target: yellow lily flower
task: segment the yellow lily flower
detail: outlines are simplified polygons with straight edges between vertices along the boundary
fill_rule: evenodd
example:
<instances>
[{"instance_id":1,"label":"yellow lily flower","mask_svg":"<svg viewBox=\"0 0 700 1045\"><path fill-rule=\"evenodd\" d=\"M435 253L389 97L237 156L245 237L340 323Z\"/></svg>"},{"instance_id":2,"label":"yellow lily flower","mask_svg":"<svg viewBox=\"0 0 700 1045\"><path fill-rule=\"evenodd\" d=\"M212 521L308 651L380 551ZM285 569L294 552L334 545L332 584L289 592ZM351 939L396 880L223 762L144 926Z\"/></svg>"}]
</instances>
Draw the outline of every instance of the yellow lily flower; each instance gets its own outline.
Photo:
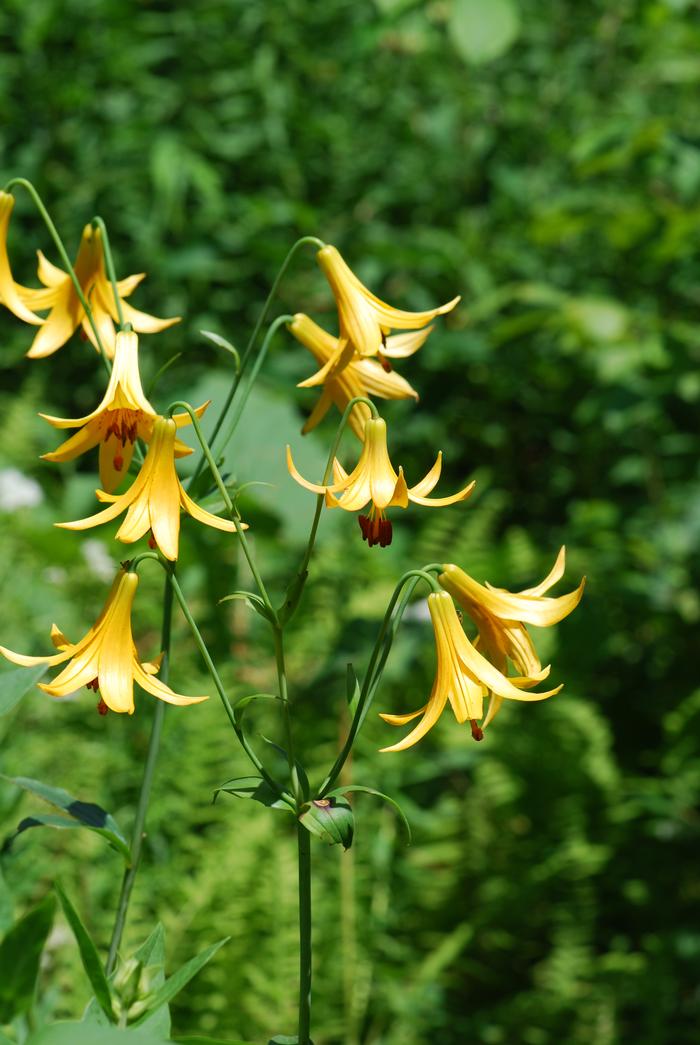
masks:
<instances>
[{"instance_id":1,"label":"yellow lily flower","mask_svg":"<svg viewBox=\"0 0 700 1045\"><path fill-rule=\"evenodd\" d=\"M81 429L52 452L42 455L42 459L54 462L62 462L74 459L99 444L99 468L100 480L105 491L112 493L128 470L133 454L135 442L138 438L150 443L157 414L143 392L138 363L138 338L135 332L120 331L116 334L114 363L105 395L96 409L83 417L66 419L40 414L42 418L58 429L75 428ZM175 457L191 455L192 449L177 439L175 445ZM178 428L191 423L189 415L185 413L172 416ZM201 405L195 412L200 417L208 406L208 402Z\"/></svg>"},{"instance_id":2,"label":"yellow lily flower","mask_svg":"<svg viewBox=\"0 0 700 1045\"><path fill-rule=\"evenodd\" d=\"M382 301L370 292L353 273L335 247L326 244L317 254L317 260L328 280L336 300L339 316L340 340L350 343L362 357L386 354L386 337L393 329L408 330L425 327L434 317L450 312L460 300L459 295L447 303L434 309L417 312L410 312L396 309Z\"/></svg>"},{"instance_id":3,"label":"yellow lily flower","mask_svg":"<svg viewBox=\"0 0 700 1045\"><path fill-rule=\"evenodd\" d=\"M78 643L71 644L54 623L51 632L52 643L60 652L52 656L38 657L21 655L0 646L0 653L12 662L24 666L46 664L52 667L69 662L51 683L39 684L39 688L55 697L64 697L84 686L102 694L98 710L104 714L108 708L115 712L134 714L133 686L134 680L147 692L169 704L188 705L208 699L207 695L194 697L177 694L164 683L154 677L159 669L162 655L153 662L140 662L131 631L131 610L138 583L138 574L120 570L115 579L104 607L95 623Z\"/></svg>"},{"instance_id":4,"label":"yellow lily flower","mask_svg":"<svg viewBox=\"0 0 700 1045\"><path fill-rule=\"evenodd\" d=\"M385 752L404 750L416 743L436 724L448 701L459 724L469 721L474 740L483 740L483 730L488 723L488 718L478 725L483 716L483 700L490 692L492 701L496 698L523 701L540 701L556 694L562 687L539 693L526 693L522 690L544 679L549 671L549 667L540 672L537 678L508 678L472 645L463 630L450 595L446 591L428 595L428 605L435 636L437 659L437 669L434 683L427 703L417 711L401 715L381 714L381 718L390 724L401 726L422 715L421 721L410 733L395 745L381 749Z\"/></svg>"},{"instance_id":5,"label":"yellow lily flower","mask_svg":"<svg viewBox=\"0 0 700 1045\"><path fill-rule=\"evenodd\" d=\"M397 474L388 455L385 420L371 417L365 424L363 446L359 460L354 470L348 475L336 457L333 464L335 483L328 485L319 485L311 483L302 477L294 465L289 444L287 448L287 466L293 478L307 489L318 494L323 493L328 508L340 507L347 511L358 511L371 502L369 514L358 518L363 537L370 546L377 544L383 547L391 543L392 525L385 515L385 509L389 507L407 508L409 501L422 505L437 507L449 505L465 499L470 495L475 485L474 480L456 494L448 497L430 498L426 496L435 487L441 472L443 454L440 450L434 465L422 480L411 488L407 486L401 466Z\"/></svg>"},{"instance_id":6,"label":"yellow lily flower","mask_svg":"<svg viewBox=\"0 0 700 1045\"><path fill-rule=\"evenodd\" d=\"M373 396L393 400L411 398L418 400L418 394L404 378L395 373L386 372L382 365L373 360L356 357L338 372L324 373L328 366L337 356L341 342L323 329L304 314L296 314L288 328L295 338L308 349L322 366L321 370L311 378L299 383L299 387L312 387L319 383L316 379L322 373L323 392L302 429L303 435L315 428L328 411L331 405L335 405L342 414L352 398ZM366 404L359 403L352 408L348 423L351 429L359 439L363 440L365 422L371 418L371 411ZM402 342L405 347L407 339L412 339L413 352L426 340L431 328L424 330L387 339L387 353L396 350L396 342Z\"/></svg>"},{"instance_id":7,"label":"yellow lily flower","mask_svg":"<svg viewBox=\"0 0 700 1045\"><path fill-rule=\"evenodd\" d=\"M525 624L546 627L558 623L572 612L581 600L585 585L585 577L574 591L555 598L545 597L544 593L562 578L565 567L565 548L561 547L551 571L539 585L517 593L482 585L454 564L446 564L438 579L440 584L453 596L477 625L480 642L491 659L503 671L508 658L522 675L534 675L540 670L541 664Z\"/></svg>"},{"instance_id":8,"label":"yellow lily flower","mask_svg":"<svg viewBox=\"0 0 700 1045\"><path fill-rule=\"evenodd\" d=\"M4 305L19 318L28 323L40 326L44 322L43 318L36 315L28 308L23 299L23 295L31 294L28 289L15 282L12 273L7 248L7 239L10 219L16 198L11 194L0 191L0 304Z\"/></svg>"},{"instance_id":9,"label":"yellow lily flower","mask_svg":"<svg viewBox=\"0 0 700 1045\"><path fill-rule=\"evenodd\" d=\"M41 289L31 289L12 283L12 287L3 285L0 291L4 303L19 315L16 307L18 297L22 306L34 311L49 310L27 354L31 358L47 357L66 343L80 325L87 339L97 348L94 334L69 275L50 261L38 250L38 278L45 286ZM85 297L88 301L103 345L108 356L113 357L115 346L115 324L118 320L118 312L111 284L106 273L102 238L99 228L85 225L74 267L75 274ZM135 309L125 301L144 277L142 272L116 282L124 319L139 333L156 333L178 322L180 317L160 319ZM6 274L11 279L8 264Z\"/></svg>"},{"instance_id":10,"label":"yellow lily flower","mask_svg":"<svg viewBox=\"0 0 700 1045\"><path fill-rule=\"evenodd\" d=\"M145 460L131 487L125 493L116 496L97 489L96 494L101 502L111 502L107 508L90 517L72 522L54 524L59 527L74 530L84 530L113 520L126 510L126 518L115 536L125 543L134 543L151 529L154 543L168 560L175 561L178 555L181 508L199 522L226 532L236 532L234 523L211 514L200 507L189 497L179 480L175 467L175 440L177 428L175 420L158 417L154 423L151 441ZM247 528L246 524L241 523L242 528Z\"/></svg>"}]
</instances>

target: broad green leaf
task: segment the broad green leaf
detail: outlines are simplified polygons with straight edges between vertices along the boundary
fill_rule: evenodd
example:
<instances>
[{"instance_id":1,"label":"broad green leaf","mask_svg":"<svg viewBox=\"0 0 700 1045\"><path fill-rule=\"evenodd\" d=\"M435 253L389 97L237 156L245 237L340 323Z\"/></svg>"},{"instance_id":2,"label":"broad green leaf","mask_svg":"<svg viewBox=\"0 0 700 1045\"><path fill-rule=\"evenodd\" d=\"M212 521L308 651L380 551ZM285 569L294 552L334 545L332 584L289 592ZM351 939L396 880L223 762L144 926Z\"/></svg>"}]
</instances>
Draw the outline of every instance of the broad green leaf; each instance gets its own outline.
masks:
<instances>
[{"instance_id":1,"label":"broad green leaf","mask_svg":"<svg viewBox=\"0 0 700 1045\"><path fill-rule=\"evenodd\" d=\"M473 64L481 64L500 57L509 49L516 39L520 30L520 15L514 0L454 0L449 23L449 31L453 44L462 58Z\"/></svg>"},{"instance_id":2,"label":"broad green leaf","mask_svg":"<svg viewBox=\"0 0 700 1045\"><path fill-rule=\"evenodd\" d=\"M298 1035L284 1035L280 1034L275 1036L269 1040L268 1045L298 1045ZM309 1038L309 1045L313 1045L313 1042Z\"/></svg>"},{"instance_id":3,"label":"broad green leaf","mask_svg":"<svg viewBox=\"0 0 700 1045\"><path fill-rule=\"evenodd\" d=\"M59 884L55 883L54 887L59 898L65 916L77 942L83 966L94 992L96 1000L105 1014L112 1022L116 1022L116 1017L113 1010L110 988L104 972L102 964L95 945L83 924L77 912Z\"/></svg>"},{"instance_id":4,"label":"broad green leaf","mask_svg":"<svg viewBox=\"0 0 700 1045\"><path fill-rule=\"evenodd\" d=\"M41 665L36 667L26 668L21 667L4 670L0 673L0 715L6 714L14 708L26 694L30 692L48 669L46 665Z\"/></svg>"},{"instance_id":5,"label":"broad green leaf","mask_svg":"<svg viewBox=\"0 0 700 1045\"><path fill-rule=\"evenodd\" d=\"M135 1031L131 1029L120 1029L113 1027L100 1027L91 1023L58 1023L38 1031L27 1040L26 1045L169 1045L168 1039L150 1030Z\"/></svg>"},{"instance_id":6,"label":"broad green leaf","mask_svg":"<svg viewBox=\"0 0 700 1045\"><path fill-rule=\"evenodd\" d=\"M208 948L200 954L186 963L158 989L153 993L148 1001L148 1010L143 1016L133 1022L133 1026L141 1026L146 1020L150 1014L171 1001L187 984L211 959L216 953L231 937L226 937Z\"/></svg>"},{"instance_id":7,"label":"broad green leaf","mask_svg":"<svg viewBox=\"0 0 700 1045\"><path fill-rule=\"evenodd\" d=\"M349 803L343 799L338 800L334 795L326 798L312 801L307 809L299 818L302 825L312 834L318 837L328 844L342 844L345 850L349 849L352 843L354 832L354 817Z\"/></svg>"},{"instance_id":8,"label":"broad green leaf","mask_svg":"<svg viewBox=\"0 0 700 1045\"><path fill-rule=\"evenodd\" d=\"M380 798L392 805L397 812L404 825L407 835L409 845L412 837L409 821L398 803L389 796L378 790L361 785L346 785L334 789L327 793L327 797L343 795L352 792L363 792Z\"/></svg>"},{"instance_id":9,"label":"broad green leaf","mask_svg":"<svg viewBox=\"0 0 700 1045\"><path fill-rule=\"evenodd\" d=\"M63 789L50 786L39 781L23 777L4 777L11 783L38 797L67 813L74 822L67 822L63 817L39 816L29 817L22 821L14 835L5 842L3 851L9 848L16 837L26 829L36 826L49 826L59 828L77 826L86 828L102 836L112 848L124 858L125 862L130 863L131 857L129 846L113 817L97 804L77 799Z\"/></svg>"},{"instance_id":10,"label":"broad green leaf","mask_svg":"<svg viewBox=\"0 0 700 1045\"><path fill-rule=\"evenodd\" d=\"M9 1023L14 1016L24 1013L31 1007L41 955L46 939L52 927L55 910L55 899L50 893L42 902L22 918L8 931L0 945L0 1024Z\"/></svg>"}]
</instances>

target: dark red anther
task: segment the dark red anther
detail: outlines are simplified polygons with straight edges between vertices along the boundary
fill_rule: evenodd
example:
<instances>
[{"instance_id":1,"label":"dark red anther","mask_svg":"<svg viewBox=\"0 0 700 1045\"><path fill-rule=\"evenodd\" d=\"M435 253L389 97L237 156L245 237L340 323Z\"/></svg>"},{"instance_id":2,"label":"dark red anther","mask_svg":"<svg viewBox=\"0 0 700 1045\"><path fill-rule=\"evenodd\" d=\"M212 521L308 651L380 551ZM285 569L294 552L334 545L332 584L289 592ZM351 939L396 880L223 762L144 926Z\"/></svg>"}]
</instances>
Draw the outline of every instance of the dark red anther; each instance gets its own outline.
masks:
<instances>
[{"instance_id":1,"label":"dark red anther","mask_svg":"<svg viewBox=\"0 0 700 1045\"><path fill-rule=\"evenodd\" d=\"M94 692L98 692L99 686L99 681L97 677L96 677L90 681L86 684L86 688L93 690Z\"/></svg>"},{"instance_id":2,"label":"dark red anther","mask_svg":"<svg viewBox=\"0 0 700 1045\"><path fill-rule=\"evenodd\" d=\"M475 719L470 719L471 734L473 739L478 742L482 741L484 736L483 730L481 728L477 723Z\"/></svg>"},{"instance_id":3,"label":"dark red anther","mask_svg":"<svg viewBox=\"0 0 700 1045\"><path fill-rule=\"evenodd\" d=\"M80 332L80 336L83 341L87 341L88 337L84 329L81 326Z\"/></svg>"},{"instance_id":4,"label":"dark red anther","mask_svg":"<svg viewBox=\"0 0 700 1045\"><path fill-rule=\"evenodd\" d=\"M101 697L96 706L98 712L100 716L104 716L108 713L109 709L107 705Z\"/></svg>"},{"instance_id":5,"label":"dark red anther","mask_svg":"<svg viewBox=\"0 0 700 1045\"><path fill-rule=\"evenodd\" d=\"M157 543L152 533L151 533L148 540L148 545L150 549L155 550L157 547Z\"/></svg>"},{"instance_id":6,"label":"dark red anther","mask_svg":"<svg viewBox=\"0 0 700 1045\"><path fill-rule=\"evenodd\" d=\"M393 369L391 362L383 355L380 353L378 353L378 359L383 369L387 373L391 373Z\"/></svg>"},{"instance_id":7,"label":"dark red anther","mask_svg":"<svg viewBox=\"0 0 700 1045\"><path fill-rule=\"evenodd\" d=\"M128 435L129 440L132 444L136 441L137 433L137 423L135 422L129 426Z\"/></svg>"},{"instance_id":8,"label":"dark red anther","mask_svg":"<svg viewBox=\"0 0 700 1045\"><path fill-rule=\"evenodd\" d=\"M391 544L392 538L392 524L390 520L385 518L379 519L379 542L381 547L385 547Z\"/></svg>"},{"instance_id":9,"label":"dark red anther","mask_svg":"<svg viewBox=\"0 0 700 1045\"><path fill-rule=\"evenodd\" d=\"M113 459L113 465L115 470L119 472L122 470L124 464L124 460L121 455L117 454Z\"/></svg>"}]
</instances>

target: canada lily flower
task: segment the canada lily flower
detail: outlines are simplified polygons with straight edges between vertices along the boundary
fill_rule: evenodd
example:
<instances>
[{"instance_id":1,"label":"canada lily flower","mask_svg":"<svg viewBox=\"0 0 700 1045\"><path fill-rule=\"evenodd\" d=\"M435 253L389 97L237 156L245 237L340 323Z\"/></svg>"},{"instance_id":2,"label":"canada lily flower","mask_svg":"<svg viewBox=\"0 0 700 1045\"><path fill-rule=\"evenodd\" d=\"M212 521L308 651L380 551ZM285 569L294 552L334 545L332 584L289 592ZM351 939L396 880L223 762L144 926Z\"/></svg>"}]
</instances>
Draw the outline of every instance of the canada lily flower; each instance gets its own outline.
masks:
<instances>
[{"instance_id":1,"label":"canada lily flower","mask_svg":"<svg viewBox=\"0 0 700 1045\"><path fill-rule=\"evenodd\" d=\"M539 585L517 593L482 585L454 564L445 564L438 578L440 585L451 594L471 618L478 628L480 645L501 671L509 659L522 675L532 675L540 670L541 664L525 624L546 627L558 623L572 612L580 602L585 585L585 577L573 592L554 598L543 595L562 578L565 567L565 548L561 547L552 569Z\"/></svg>"},{"instance_id":2,"label":"canada lily flower","mask_svg":"<svg viewBox=\"0 0 700 1045\"><path fill-rule=\"evenodd\" d=\"M82 530L110 522L126 510L126 518L115 536L126 544L135 542L151 530L154 542L166 558L172 561L177 560L178 552L181 508L200 523L228 532L236 532L234 523L211 514L200 507L189 497L179 480L175 467L175 442L177 427L175 419L158 417L154 423L150 446L140 470L130 488L121 495L115 495L99 490L95 492L101 502L111 502L108 507L88 518L54 525L65 529ZM241 528L247 528L246 524L240 523Z\"/></svg>"},{"instance_id":3,"label":"canada lily flower","mask_svg":"<svg viewBox=\"0 0 700 1045\"><path fill-rule=\"evenodd\" d=\"M0 191L0 304L4 305L19 318L28 323L41 326L45 320L32 312L27 306L24 300L24 296L30 294L30 290L16 283L13 277L7 249L7 239L10 219L16 198L12 194Z\"/></svg>"},{"instance_id":4,"label":"canada lily flower","mask_svg":"<svg viewBox=\"0 0 700 1045\"><path fill-rule=\"evenodd\" d=\"M113 583L106 602L96 622L77 643L70 643L54 624L51 630L52 643L60 651L52 656L24 656L0 646L0 653L13 663L23 666L45 664L52 667L69 662L51 683L39 683L39 688L55 697L64 697L84 686L99 692L101 699L98 710L134 714L133 684L135 680L146 692L170 704L187 705L207 700L207 696L188 696L176 693L156 677L163 654L153 662L140 662L132 636L131 610L138 583L138 574L121 569Z\"/></svg>"},{"instance_id":5,"label":"canada lily flower","mask_svg":"<svg viewBox=\"0 0 700 1045\"><path fill-rule=\"evenodd\" d=\"M418 400L418 394L404 378L393 372L387 372L382 365L374 360L356 357L339 371L324 375L321 396L302 429L303 435L316 427L333 404L342 414L353 398L374 396L393 400L411 398ZM328 366L337 355L340 342L304 314L298 313L288 327L293 336L310 351L322 366L321 370L311 378L299 383L299 387L313 387L318 383L316 379ZM371 411L365 403L357 403L351 411L348 423L352 431L359 439L363 439L365 422L371 418ZM431 328L424 330L387 339L387 353L391 348L392 343L409 338L413 340L413 352L426 340Z\"/></svg>"},{"instance_id":6,"label":"canada lily flower","mask_svg":"<svg viewBox=\"0 0 700 1045\"><path fill-rule=\"evenodd\" d=\"M392 525L385 515L385 509L389 507L407 508L409 502L435 507L445 506L467 499L475 486L474 480L452 497L430 498L426 496L435 486L441 473L442 455L440 451L432 468L420 482L409 488L406 483L402 467L395 471L388 454L385 421L378 417L366 420L361 455L354 470L348 475L336 457L333 463L335 483L328 485L313 484L302 477L294 465L289 444L287 448L287 465L291 475L301 485L313 492L324 495L328 508L340 507L347 511L357 511L371 503L369 515L358 517L363 538L371 546L378 544L383 547L391 543Z\"/></svg>"},{"instance_id":7,"label":"canada lily flower","mask_svg":"<svg viewBox=\"0 0 700 1045\"><path fill-rule=\"evenodd\" d=\"M37 289L27 288L11 282L13 286L0 289L3 302L22 319L32 322L16 308L17 300L33 314L37 310L49 310L27 354L31 358L47 357L66 343L79 326L94 346L98 348L93 330L81 303L70 275L48 261L42 252L38 251L38 277L44 288ZM75 275L88 302L105 351L110 358L114 355L115 339L114 323L120 321L112 286L106 274L104 251L100 229L89 224L84 227L74 267ZM125 301L144 277L145 272L117 281L116 286L122 309L124 323L130 323L138 333L156 333L180 321L178 317L160 319L135 309Z\"/></svg>"},{"instance_id":8,"label":"canada lily flower","mask_svg":"<svg viewBox=\"0 0 700 1045\"><path fill-rule=\"evenodd\" d=\"M339 317L340 340L349 344L363 357L386 354L386 337L393 330L412 330L426 326L433 318L451 311L460 300L459 295L447 303L434 309L417 312L410 312L397 309L383 302L366 288L355 275L334 246L326 245L317 252L317 260L328 280L336 300Z\"/></svg>"},{"instance_id":9,"label":"canada lily flower","mask_svg":"<svg viewBox=\"0 0 700 1045\"><path fill-rule=\"evenodd\" d=\"M401 726L422 715L417 726L399 742L381 750L385 752L403 750L414 745L436 724L448 701L458 722L469 722L474 740L483 740L483 730L488 723L489 715L479 726L479 721L483 716L483 699L490 693L501 700L540 701L556 694L562 687L539 693L527 693L522 691L547 677L550 668L541 670L535 678L508 678L472 645L462 628L453 602L447 591L428 595L428 606L435 634L437 665L435 680L427 703L417 711L401 715L381 714L381 718L390 724Z\"/></svg>"},{"instance_id":10,"label":"canada lily flower","mask_svg":"<svg viewBox=\"0 0 700 1045\"><path fill-rule=\"evenodd\" d=\"M135 332L119 331L116 336L114 362L105 395L94 411L84 417L67 419L41 414L42 418L58 429L75 428L81 429L52 452L41 455L44 460L59 462L71 460L99 444L99 467L100 481L105 492L112 493L128 470L137 438L150 443L157 414L143 392L138 363L138 338ZM175 440L175 457L190 455L193 450L179 440ZM174 415L173 419L178 428L191 423L190 416L184 413ZM200 417L208 406L208 402L201 405L195 412Z\"/></svg>"}]
</instances>

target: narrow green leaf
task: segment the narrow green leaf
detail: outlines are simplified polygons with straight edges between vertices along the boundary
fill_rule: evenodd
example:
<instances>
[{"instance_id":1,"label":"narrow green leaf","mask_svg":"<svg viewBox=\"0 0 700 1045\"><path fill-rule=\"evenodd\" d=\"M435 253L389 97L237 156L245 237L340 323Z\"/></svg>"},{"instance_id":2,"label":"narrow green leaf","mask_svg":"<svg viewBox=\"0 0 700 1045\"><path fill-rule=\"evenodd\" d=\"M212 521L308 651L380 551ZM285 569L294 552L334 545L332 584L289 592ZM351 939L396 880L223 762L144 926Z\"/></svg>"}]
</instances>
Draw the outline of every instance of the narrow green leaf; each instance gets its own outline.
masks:
<instances>
[{"instance_id":1,"label":"narrow green leaf","mask_svg":"<svg viewBox=\"0 0 700 1045\"><path fill-rule=\"evenodd\" d=\"M163 1005L168 1004L211 959L216 953L231 937L226 937L208 948L200 954L186 963L157 990L148 999L148 1011L132 1024L137 1027L144 1023L148 1016Z\"/></svg>"},{"instance_id":2,"label":"narrow green leaf","mask_svg":"<svg viewBox=\"0 0 700 1045\"><path fill-rule=\"evenodd\" d=\"M243 713L252 702L259 700L266 700L279 701L280 698L277 695L264 693L257 693L241 697L233 706L234 714L239 725L241 724Z\"/></svg>"},{"instance_id":3,"label":"narrow green leaf","mask_svg":"<svg viewBox=\"0 0 700 1045\"><path fill-rule=\"evenodd\" d=\"M165 982L165 930L160 922L154 930L132 956L148 969L151 984L153 989L160 989ZM168 1004L156 1009L149 1007L147 1017L144 1021L144 1026L153 1032L169 1037L171 1030L171 1018Z\"/></svg>"},{"instance_id":4,"label":"narrow green leaf","mask_svg":"<svg viewBox=\"0 0 700 1045\"><path fill-rule=\"evenodd\" d=\"M378 790L361 785L346 785L334 789L327 793L327 797L342 795L352 792L363 792L380 798L387 802L394 807L403 823L407 834L408 844L411 844L412 836L409 821L398 803L389 796Z\"/></svg>"},{"instance_id":5,"label":"narrow green leaf","mask_svg":"<svg viewBox=\"0 0 700 1045\"><path fill-rule=\"evenodd\" d=\"M95 945L83 924L77 912L59 884L55 882L54 887L59 898L63 911L77 942L83 966L93 990L98 1003L105 1014L112 1023L116 1022L116 1017L113 1010L110 989Z\"/></svg>"},{"instance_id":6,"label":"narrow green leaf","mask_svg":"<svg viewBox=\"0 0 700 1045\"><path fill-rule=\"evenodd\" d=\"M211 1038L196 1035L192 1036L180 1037L173 1039L176 1045L254 1045L254 1043Z\"/></svg>"},{"instance_id":7,"label":"narrow green leaf","mask_svg":"<svg viewBox=\"0 0 700 1045\"><path fill-rule=\"evenodd\" d=\"M6 714L14 708L26 694L30 692L48 669L46 665L41 665L36 667L28 668L19 667L4 671L0 675L0 715Z\"/></svg>"},{"instance_id":8,"label":"narrow green leaf","mask_svg":"<svg viewBox=\"0 0 700 1045\"><path fill-rule=\"evenodd\" d=\"M223 349L233 356L236 364L236 373L240 372L240 357L238 352L232 343L222 336L214 332L201 329L200 332L202 336L218 347Z\"/></svg>"},{"instance_id":9,"label":"narrow green leaf","mask_svg":"<svg viewBox=\"0 0 700 1045\"><path fill-rule=\"evenodd\" d=\"M354 817L349 803L343 799L338 800L335 796L329 796L323 799L312 801L307 809L299 818L301 824L312 834L318 837L328 844L341 844L346 851L350 848L354 834Z\"/></svg>"},{"instance_id":10,"label":"narrow green leaf","mask_svg":"<svg viewBox=\"0 0 700 1045\"><path fill-rule=\"evenodd\" d=\"M8 931L0 945L0 1024L7 1024L17 1015L24 1013L31 1007L41 955L46 939L52 927L55 910L55 899L50 893L42 902L22 918Z\"/></svg>"},{"instance_id":11,"label":"narrow green leaf","mask_svg":"<svg viewBox=\"0 0 700 1045\"><path fill-rule=\"evenodd\" d=\"M21 822L14 836L7 839L3 846L3 853L7 850L18 835L30 827L39 826L48 826L58 828L73 826L84 827L103 837L108 844L123 857L126 863L130 863L131 857L129 846L114 818L97 804L80 800L61 788L54 787L30 778L20 777L3 777L9 782L38 797L67 813L74 823L66 823L64 818L39 815L27 818Z\"/></svg>"},{"instance_id":12,"label":"narrow green leaf","mask_svg":"<svg viewBox=\"0 0 700 1045\"><path fill-rule=\"evenodd\" d=\"M295 764L301 785L305 802L308 801L310 793L310 785L307 773L302 765L296 759ZM270 746L280 755L284 758L286 767L288 767L288 758L286 750L276 743L264 735L260 734L261 739Z\"/></svg>"},{"instance_id":13,"label":"narrow green leaf","mask_svg":"<svg viewBox=\"0 0 700 1045\"><path fill-rule=\"evenodd\" d=\"M275 791L260 776L243 776L237 778L233 778L215 790L214 795L214 803L221 792L243 799L251 799L271 808L289 809L287 803L283 801L279 793Z\"/></svg>"},{"instance_id":14,"label":"narrow green leaf","mask_svg":"<svg viewBox=\"0 0 700 1045\"><path fill-rule=\"evenodd\" d=\"M353 665L348 662L346 670L346 696L351 717L354 717L360 697L361 689Z\"/></svg>"},{"instance_id":15,"label":"narrow green leaf","mask_svg":"<svg viewBox=\"0 0 700 1045\"><path fill-rule=\"evenodd\" d=\"M150 398L155 390L158 383L161 378L170 367L183 355L180 351L169 358L158 370L149 384L146 391L146 398Z\"/></svg>"}]
</instances>

